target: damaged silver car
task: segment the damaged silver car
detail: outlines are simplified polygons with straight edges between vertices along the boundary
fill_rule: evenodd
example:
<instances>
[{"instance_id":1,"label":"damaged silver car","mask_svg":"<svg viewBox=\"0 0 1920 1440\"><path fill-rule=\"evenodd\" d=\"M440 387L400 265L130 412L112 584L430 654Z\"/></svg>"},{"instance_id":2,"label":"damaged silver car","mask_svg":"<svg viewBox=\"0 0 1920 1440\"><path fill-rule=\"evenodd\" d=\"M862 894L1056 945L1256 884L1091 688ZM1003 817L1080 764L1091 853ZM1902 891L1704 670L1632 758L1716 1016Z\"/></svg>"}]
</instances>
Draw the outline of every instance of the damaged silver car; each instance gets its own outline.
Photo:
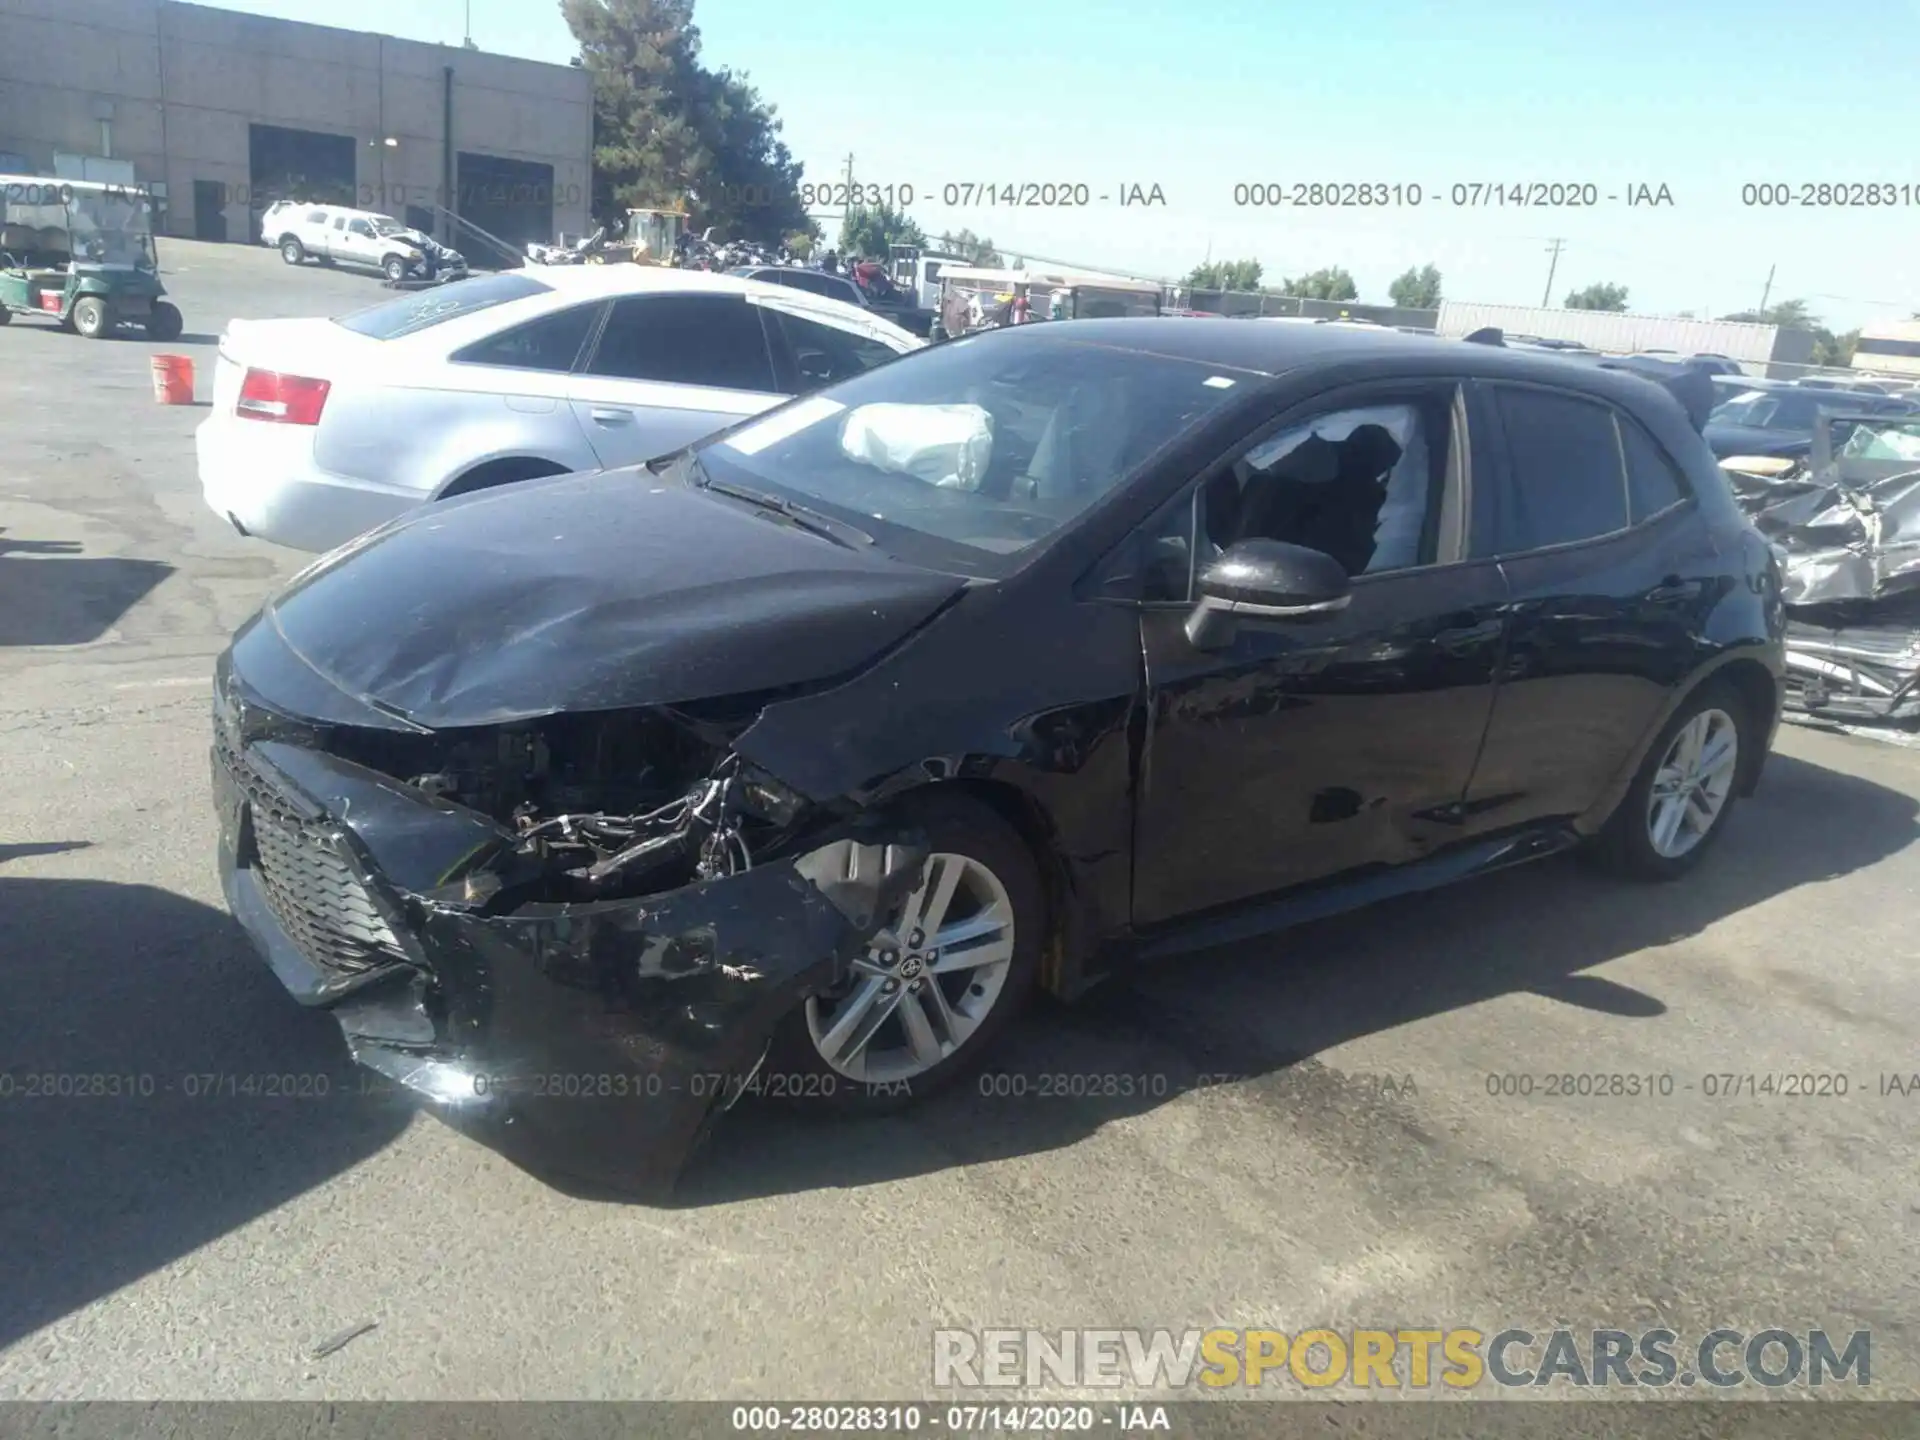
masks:
<instances>
[{"instance_id":1,"label":"damaged silver car","mask_svg":"<svg viewBox=\"0 0 1920 1440\"><path fill-rule=\"evenodd\" d=\"M1810 716L1846 723L1910 725L1920 719L1920 418L1864 411L1846 402L1818 415L1809 454L1802 459L1736 455L1723 460L1737 499L1776 548L1783 562L1783 595L1790 621L1787 633L1789 703Z\"/></svg>"}]
</instances>

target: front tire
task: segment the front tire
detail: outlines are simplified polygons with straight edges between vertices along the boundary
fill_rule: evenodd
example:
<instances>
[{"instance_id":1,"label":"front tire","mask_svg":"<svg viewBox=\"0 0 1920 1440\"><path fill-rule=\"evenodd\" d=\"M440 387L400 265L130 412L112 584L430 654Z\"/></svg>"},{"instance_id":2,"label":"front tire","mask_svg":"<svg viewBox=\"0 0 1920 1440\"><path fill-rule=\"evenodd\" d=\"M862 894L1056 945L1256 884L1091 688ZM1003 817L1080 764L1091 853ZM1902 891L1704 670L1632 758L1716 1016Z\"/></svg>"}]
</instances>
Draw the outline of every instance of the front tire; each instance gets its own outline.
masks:
<instances>
[{"instance_id":1,"label":"front tire","mask_svg":"<svg viewBox=\"0 0 1920 1440\"><path fill-rule=\"evenodd\" d=\"M397 284L405 279L408 268L407 262L400 256L388 256L383 263L383 271L388 281Z\"/></svg>"},{"instance_id":2,"label":"front tire","mask_svg":"<svg viewBox=\"0 0 1920 1440\"><path fill-rule=\"evenodd\" d=\"M183 318L178 308L164 301L155 301L145 327L148 338L163 343L168 343L178 339L183 332L184 327Z\"/></svg>"},{"instance_id":3,"label":"front tire","mask_svg":"<svg viewBox=\"0 0 1920 1440\"><path fill-rule=\"evenodd\" d=\"M296 266L302 264L306 258L306 251L301 241L292 235L282 238L279 248L284 262L289 265Z\"/></svg>"},{"instance_id":4,"label":"front tire","mask_svg":"<svg viewBox=\"0 0 1920 1440\"><path fill-rule=\"evenodd\" d=\"M85 296L76 301L72 309L72 324L77 334L88 339L103 339L109 335L113 327L112 312L104 300L96 296Z\"/></svg>"},{"instance_id":5,"label":"front tire","mask_svg":"<svg viewBox=\"0 0 1920 1440\"><path fill-rule=\"evenodd\" d=\"M903 820L926 833L931 851L921 885L903 904L841 984L804 1002L784 1023L767 1058L768 1092L804 1108L846 1113L876 1113L902 1109L955 1081L983 1059L1026 1003L1035 985L1047 922L1046 894L1034 856L1021 836L989 808L967 797L932 794L903 813Z\"/></svg>"},{"instance_id":6,"label":"front tire","mask_svg":"<svg viewBox=\"0 0 1920 1440\"><path fill-rule=\"evenodd\" d=\"M1735 801L1749 747L1759 743L1748 704L1733 687L1710 681L1687 699L1662 730L1623 799L1593 843L1591 857L1605 869L1628 878L1650 881L1674 880L1694 869L1723 828Z\"/></svg>"}]
</instances>

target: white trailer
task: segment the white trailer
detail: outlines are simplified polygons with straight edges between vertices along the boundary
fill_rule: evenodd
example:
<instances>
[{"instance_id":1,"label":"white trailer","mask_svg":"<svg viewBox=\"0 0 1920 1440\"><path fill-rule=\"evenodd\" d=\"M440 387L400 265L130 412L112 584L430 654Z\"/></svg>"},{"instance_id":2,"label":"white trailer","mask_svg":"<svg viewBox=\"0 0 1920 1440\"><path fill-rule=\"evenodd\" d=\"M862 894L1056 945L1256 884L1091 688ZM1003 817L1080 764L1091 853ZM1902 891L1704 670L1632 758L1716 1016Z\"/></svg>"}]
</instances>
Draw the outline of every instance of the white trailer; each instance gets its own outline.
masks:
<instances>
[{"instance_id":1,"label":"white trailer","mask_svg":"<svg viewBox=\"0 0 1920 1440\"><path fill-rule=\"evenodd\" d=\"M1779 326L1613 312L1442 301L1436 328L1442 337L1460 337L1486 327L1497 327L1510 337L1524 335L1577 342L1596 350L1618 354L1665 350L1682 356L1711 355L1726 357L1752 368L1790 359L1778 353Z\"/></svg>"}]
</instances>

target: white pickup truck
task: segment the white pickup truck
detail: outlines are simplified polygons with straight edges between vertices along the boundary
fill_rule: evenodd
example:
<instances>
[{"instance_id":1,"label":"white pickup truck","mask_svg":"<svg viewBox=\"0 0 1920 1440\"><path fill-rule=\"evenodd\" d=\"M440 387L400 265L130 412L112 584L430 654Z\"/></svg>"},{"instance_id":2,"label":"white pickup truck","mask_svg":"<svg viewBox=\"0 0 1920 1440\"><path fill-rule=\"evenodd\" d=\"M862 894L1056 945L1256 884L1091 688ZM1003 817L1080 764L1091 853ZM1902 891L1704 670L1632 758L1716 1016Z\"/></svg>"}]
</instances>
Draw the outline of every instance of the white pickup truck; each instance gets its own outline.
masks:
<instances>
[{"instance_id":1,"label":"white pickup truck","mask_svg":"<svg viewBox=\"0 0 1920 1440\"><path fill-rule=\"evenodd\" d=\"M268 208L261 218L261 242L279 249L286 263L299 266L310 258L326 265L344 264L375 269L396 283L412 276L431 279L466 270L465 258L385 214L333 206L280 200Z\"/></svg>"}]
</instances>

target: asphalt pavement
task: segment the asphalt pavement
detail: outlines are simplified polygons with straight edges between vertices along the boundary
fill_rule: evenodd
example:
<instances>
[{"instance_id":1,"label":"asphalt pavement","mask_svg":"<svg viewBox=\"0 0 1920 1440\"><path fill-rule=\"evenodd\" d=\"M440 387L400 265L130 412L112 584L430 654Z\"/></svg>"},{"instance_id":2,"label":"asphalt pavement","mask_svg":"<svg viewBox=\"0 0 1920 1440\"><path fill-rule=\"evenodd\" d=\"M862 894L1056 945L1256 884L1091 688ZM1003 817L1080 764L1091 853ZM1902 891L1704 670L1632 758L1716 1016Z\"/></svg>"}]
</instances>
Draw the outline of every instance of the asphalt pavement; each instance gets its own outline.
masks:
<instances>
[{"instance_id":1,"label":"asphalt pavement","mask_svg":"<svg viewBox=\"0 0 1920 1440\"><path fill-rule=\"evenodd\" d=\"M745 1105L731 1113L670 1209L571 1198L391 1097L362 1095L333 1023L291 1003L225 915L213 866L206 718L211 662L228 635L304 557L239 537L200 503L190 439L210 391L214 338L228 317L335 313L386 297L376 278L284 266L272 251L172 242L164 257L188 333L177 345L86 341L26 320L0 330L0 1399L910 1398L931 1393L933 1328L1447 1326L1872 1331L1872 1396L1920 1397L1920 849L1920 751L1785 726L1767 780L1698 874L1674 887L1635 888L1561 859L1181 962L1025 1020L986 1080L901 1117L834 1125ZM196 360L202 407L162 407L152 397L146 358L162 348ZM248 1093L248 1076L297 1076L295 1099ZM1829 1076L1792 1096L1765 1078ZM323 1359L313 1347L372 1323Z\"/></svg>"}]
</instances>

